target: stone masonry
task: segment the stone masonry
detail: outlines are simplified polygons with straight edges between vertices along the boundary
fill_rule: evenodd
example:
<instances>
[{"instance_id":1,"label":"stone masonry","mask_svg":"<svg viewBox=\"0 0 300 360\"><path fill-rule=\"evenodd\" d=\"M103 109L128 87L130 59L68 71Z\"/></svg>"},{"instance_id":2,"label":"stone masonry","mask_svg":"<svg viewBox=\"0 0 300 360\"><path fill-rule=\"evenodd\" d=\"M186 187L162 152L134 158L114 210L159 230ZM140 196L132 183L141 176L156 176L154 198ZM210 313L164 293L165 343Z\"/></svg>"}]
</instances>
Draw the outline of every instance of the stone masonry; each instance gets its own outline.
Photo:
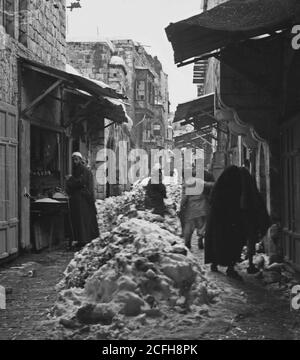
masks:
<instances>
[{"instance_id":1,"label":"stone masonry","mask_svg":"<svg viewBox=\"0 0 300 360\"><path fill-rule=\"evenodd\" d=\"M65 50L66 46L65 32L66 28L66 14L65 1L56 2L58 7L56 8L53 1L35 0L14 1L14 8L5 11L15 14L13 23L14 28L9 34L0 22L0 101L16 106L18 101L18 86L17 55L21 56L44 63L45 64L64 69L66 60ZM3 2L0 0L1 10L3 12Z\"/></svg>"},{"instance_id":2,"label":"stone masonry","mask_svg":"<svg viewBox=\"0 0 300 360\"><path fill-rule=\"evenodd\" d=\"M155 85L156 101L150 110L155 114L162 114L160 121L162 122L162 137L165 138L165 129L167 129L168 115L168 103L169 99L168 90L168 82L167 75L163 72L161 64L157 57L153 57L146 52L144 47L130 39L122 40L105 40L107 39L96 42L69 42L67 48L67 61L83 75L93 79L102 81L128 97L127 104L127 112L133 121L134 127L140 120L136 115L135 83L137 78L137 69L144 68L149 70L153 75L155 79ZM154 111L155 104L162 109L158 111ZM139 131L143 131L143 126L139 126ZM137 134L137 138L142 138L141 134Z\"/></svg>"}]
</instances>

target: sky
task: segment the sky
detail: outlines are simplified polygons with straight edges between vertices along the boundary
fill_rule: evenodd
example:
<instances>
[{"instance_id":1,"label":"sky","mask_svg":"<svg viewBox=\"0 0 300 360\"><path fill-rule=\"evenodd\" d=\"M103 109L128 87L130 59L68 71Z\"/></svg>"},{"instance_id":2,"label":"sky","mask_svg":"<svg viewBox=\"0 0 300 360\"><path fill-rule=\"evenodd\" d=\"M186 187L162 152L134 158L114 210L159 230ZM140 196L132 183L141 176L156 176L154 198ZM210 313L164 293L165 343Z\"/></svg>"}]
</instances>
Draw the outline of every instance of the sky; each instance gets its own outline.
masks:
<instances>
[{"instance_id":1,"label":"sky","mask_svg":"<svg viewBox=\"0 0 300 360\"><path fill-rule=\"evenodd\" d=\"M175 65L171 43L168 40L164 29L172 22L176 22L197 14L201 11L201 0L85 0L81 0L81 9L67 10L67 41L90 41L102 38L127 38L141 43L145 47L146 51L152 55L157 55L162 64L164 71L169 75L169 88L171 107L171 111L175 111L178 104L191 100L197 97L197 91L196 87L192 82L192 74L193 66L189 65L179 68ZM67 0L67 4L70 4L71 0Z\"/></svg>"}]
</instances>

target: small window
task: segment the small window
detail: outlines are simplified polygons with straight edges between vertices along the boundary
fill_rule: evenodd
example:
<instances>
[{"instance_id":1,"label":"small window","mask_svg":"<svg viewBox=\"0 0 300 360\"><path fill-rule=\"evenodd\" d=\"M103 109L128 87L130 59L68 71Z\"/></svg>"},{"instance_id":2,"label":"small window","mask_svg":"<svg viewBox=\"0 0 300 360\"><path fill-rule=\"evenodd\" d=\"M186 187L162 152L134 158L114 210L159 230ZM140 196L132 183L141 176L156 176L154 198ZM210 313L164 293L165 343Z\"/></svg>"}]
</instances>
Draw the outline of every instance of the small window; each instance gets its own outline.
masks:
<instances>
[{"instance_id":1,"label":"small window","mask_svg":"<svg viewBox=\"0 0 300 360\"><path fill-rule=\"evenodd\" d=\"M148 101L150 105L152 102L152 84L150 83L148 83Z\"/></svg>"},{"instance_id":2,"label":"small window","mask_svg":"<svg viewBox=\"0 0 300 360\"><path fill-rule=\"evenodd\" d=\"M145 100L145 81L139 81L139 79L136 83L136 100Z\"/></svg>"},{"instance_id":3,"label":"small window","mask_svg":"<svg viewBox=\"0 0 300 360\"><path fill-rule=\"evenodd\" d=\"M27 0L26 0L19 1L19 42L25 46L27 46L27 33L28 33L27 29L27 25L29 20L30 14L28 14L28 2Z\"/></svg>"},{"instance_id":4,"label":"small window","mask_svg":"<svg viewBox=\"0 0 300 360\"><path fill-rule=\"evenodd\" d=\"M1 8L1 16L0 23L4 28L7 34L11 36L11 37L15 37L15 17L16 19L15 12L15 1L13 0L4 0L1 2L0 0Z\"/></svg>"},{"instance_id":5,"label":"small window","mask_svg":"<svg viewBox=\"0 0 300 360\"><path fill-rule=\"evenodd\" d=\"M153 134L156 136L160 136L161 134L161 125L159 124L154 124L153 129Z\"/></svg>"}]
</instances>

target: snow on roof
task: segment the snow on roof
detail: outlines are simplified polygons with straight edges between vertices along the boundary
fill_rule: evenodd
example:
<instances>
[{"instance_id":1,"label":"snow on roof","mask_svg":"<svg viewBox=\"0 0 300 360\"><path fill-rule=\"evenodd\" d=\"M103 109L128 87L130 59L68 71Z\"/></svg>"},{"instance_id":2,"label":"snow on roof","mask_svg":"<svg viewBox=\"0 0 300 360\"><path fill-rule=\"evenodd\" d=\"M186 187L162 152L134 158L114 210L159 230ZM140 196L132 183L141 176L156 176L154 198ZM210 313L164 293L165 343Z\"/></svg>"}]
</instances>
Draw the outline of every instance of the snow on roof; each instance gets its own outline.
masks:
<instances>
[{"instance_id":1,"label":"snow on roof","mask_svg":"<svg viewBox=\"0 0 300 360\"><path fill-rule=\"evenodd\" d=\"M129 116L127 112L127 111L126 107L123 101L119 99L115 99L107 97L103 97L107 100L113 104L119 106L121 105L122 107L128 122L129 126L133 127L133 121Z\"/></svg>"},{"instance_id":2,"label":"snow on roof","mask_svg":"<svg viewBox=\"0 0 300 360\"><path fill-rule=\"evenodd\" d=\"M110 65L121 66L125 68L126 70L126 65L124 59L119 56L113 55L115 56L112 56L110 61Z\"/></svg>"},{"instance_id":3,"label":"snow on roof","mask_svg":"<svg viewBox=\"0 0 300 360\"><path fill-rule=\"evenodd\" d=\"M67 73L75 75L82 76L82 74L78 71L71 65L70 64L66 64L66 66L65 70Z\"/></svg>"},{"instance_id":4,"label":"snow on roof","mask_svg":"<svg viewBox=\"0 0 300 360\"><path fill-rule=\"evenodd\" d=\"M97 80L87 77L83 75L76 69L71 65L70 64L66 64L65 71L70 74L80 76L89 80L95 83L101 87L104 88L111 88L110 86L103 82L99 80Z\"/></svg>"}]
</instances>

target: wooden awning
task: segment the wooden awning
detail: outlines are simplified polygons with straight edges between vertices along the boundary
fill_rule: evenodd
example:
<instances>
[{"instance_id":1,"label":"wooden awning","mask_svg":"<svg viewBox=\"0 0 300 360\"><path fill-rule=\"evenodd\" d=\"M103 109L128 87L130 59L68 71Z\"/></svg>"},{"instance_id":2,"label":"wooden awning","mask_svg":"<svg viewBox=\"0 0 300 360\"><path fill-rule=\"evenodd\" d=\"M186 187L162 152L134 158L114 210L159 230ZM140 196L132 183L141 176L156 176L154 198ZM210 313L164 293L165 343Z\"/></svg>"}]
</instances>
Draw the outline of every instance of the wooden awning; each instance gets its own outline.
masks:
<instances>
[{"instance_id":1,"label":"wooden awning","mask_svg":"<svg viewBox=\"0 0 300 360\"><path fill-rule=\"evenodd\" d=\"M43 101L44 98L52 93L55 89L60 88L73 92L79 96L87 97L87 106L94 102L95 102L102 108L104 116L111 120L118 123L127 123L129 118L126 112L126 108L122 101L122 100L127 98L104 83L98 81L94 81L90 79L72 72L65 71L45 65L41 63L24 58L20 58L19 60L23 69L34 71L49 76L53 79L53 83L46 89L25 108L27 109L22 109L22 115L25 115L35 108L39 104Z\"/></svg>"},{"instance_id":2,"label":"wooden awning","mask_svg":"<svg viewBox=\"0 0 300 360\"><path fill-rule=\"evenodd\" d=\"M211 142L214 137L211 133L207 133L200 131L190 131L192 132L185 133L176 137L174 137L175 145L176 146L180 146L180 147L184 146L188 144L192 144L197 145L205 143L211 146L212 146L212 142Z\"/></svg>"},{"instance_id":3,"label":"wooden awning","mask_svg":"<svg viewBox=\"0 0 300 360\"><path fill-rule=\"evenodd\" d=\"M181 124L184 125L192 123L197 131L206 127L215 125L218 121L214 116L214 102L215 96L212 92L211 94L204 95L194 100L184 103L178 105L175 114L173 123L174 122L184 121Z\"/></svg>"},{"instance_id":4,"label":"wooden awning","mask_svg":"<svg viewBox=\"0 0 300 360\"><path fill-rule=\"evenodd\" d=\"M273 33L279 30L283 30L288 28L299 21L299 14L300 2L297 0L230 0L198 15L189 18L176 23L172 23L165 29L167 36L173 47L175 63L181 63L189 59L209 54L214 51L239 42L268 33Z\"/></svg>"}]
</instances>

